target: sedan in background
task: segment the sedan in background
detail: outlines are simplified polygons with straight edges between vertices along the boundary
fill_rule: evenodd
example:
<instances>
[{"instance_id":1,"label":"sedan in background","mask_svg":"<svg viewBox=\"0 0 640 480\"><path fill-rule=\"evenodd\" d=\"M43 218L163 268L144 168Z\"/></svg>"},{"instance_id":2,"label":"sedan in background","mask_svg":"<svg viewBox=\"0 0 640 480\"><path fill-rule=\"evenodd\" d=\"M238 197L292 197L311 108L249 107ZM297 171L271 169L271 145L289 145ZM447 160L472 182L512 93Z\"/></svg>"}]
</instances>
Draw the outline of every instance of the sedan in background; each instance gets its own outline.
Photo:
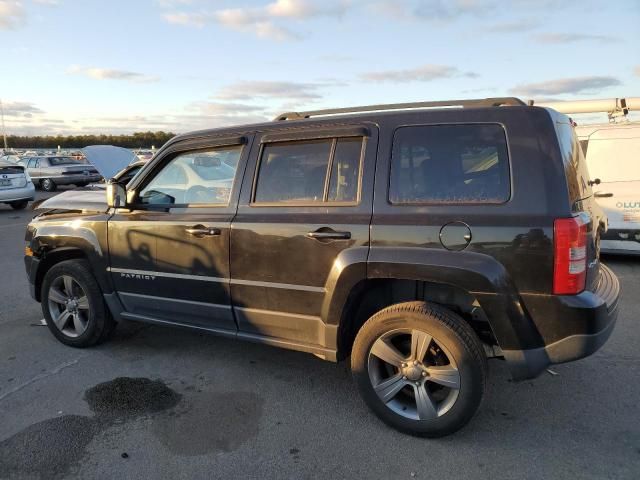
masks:
<instances>
[{"instance_id":1,"label":"sedan in background","mask_svg":"<svg viewBox=\"0 0 640 480\"><path fill-rule=\"evenodd\" d=\"M35 188L30 178L28 173L23 166L11 162L0 160L0 203L9 204L13 209L18 210L23 209L27 206L29 201L34 199L35 193Z\"/></svg>"},{"instance_id":2,"label":"sedan in background","mask_svg":"<svg viewBox=\"0 0 640 480\"><path fill-rule=\"evenodd\" d=\"M67 185L72 184L78 186L85 186L92 182L97 182L102 178L97 169L92 165L83 160L79 160L69 156L40 156L36 157L23 157L20 163L26 167L28 173L32 179L34 184L45 191L55 191L58 185Z\"/></svg>"}]
</instances>

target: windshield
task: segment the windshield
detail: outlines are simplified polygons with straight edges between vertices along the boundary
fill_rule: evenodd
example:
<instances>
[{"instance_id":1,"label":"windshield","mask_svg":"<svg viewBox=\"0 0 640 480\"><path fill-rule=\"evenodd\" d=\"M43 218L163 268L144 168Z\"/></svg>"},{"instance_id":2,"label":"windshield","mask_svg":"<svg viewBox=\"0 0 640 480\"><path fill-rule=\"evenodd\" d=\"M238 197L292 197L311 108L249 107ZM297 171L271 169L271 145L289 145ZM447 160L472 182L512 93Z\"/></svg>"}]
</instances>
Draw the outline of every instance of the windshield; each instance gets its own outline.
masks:
<instances>
[{"instance_id":1,"label":"windshield","mask_svg":"<svg viewBox=\"0 0 640 480\"><path fill-rule=\"evenodd\" d=\"M51 166L70 165L83 165L87 163L82 159L77 159L70 157L48 157L48 160Z\"/></svg>"}]
</instances>

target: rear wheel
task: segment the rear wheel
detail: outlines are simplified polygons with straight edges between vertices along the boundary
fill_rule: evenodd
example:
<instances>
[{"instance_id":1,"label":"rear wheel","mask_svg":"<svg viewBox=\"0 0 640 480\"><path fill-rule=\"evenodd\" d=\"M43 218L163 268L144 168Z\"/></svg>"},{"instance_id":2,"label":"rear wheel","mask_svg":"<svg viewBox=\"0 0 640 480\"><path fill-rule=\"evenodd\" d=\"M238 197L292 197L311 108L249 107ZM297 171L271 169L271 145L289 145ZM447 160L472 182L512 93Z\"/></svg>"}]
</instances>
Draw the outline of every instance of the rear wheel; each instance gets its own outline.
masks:
<instances>
[{"instance_id":1,"label":"rear wheel","mask_svg":"<svg viewBox=\"0 0 640 480\"><path fill-rule=\"evenodd\" d=\"M463 319L448 309L423 302L409 302L388 307L371 317L358 332L352 352L351 361L353 375L364 400L379 418L397 430L417 436L438 437L450 434L461 428L472 418L480 404L484 393L487 365L482 346L475 333Z\"/></svg>"},{"instance_id":2,"label":"rear wheel","mask_svg":"<svg viewBox=\"0 0 640 480\"><path fill-rule=\"evenodd\" d=\"M10 204L11 206L14 210L21 210L26 208L28 204L28 200L22 200L20 201L11 202Z\"/></svg>"},{"instance_id":3,"label":"rear wheel","mask_svg":"<svg viewBox=\"0 0 640 480\"><path fill-rule=\"evenodd\" d=\"M41 179L40 184L42 190L49 192L54 192L57 188L57 186L54 181L48 178L46 178L42 180Z\"/></svg>"},{"instance_id":4,"label":"rear wheel","mask_svg":"<svg viewBox=\"0 0 640 480\"><path fill-rule=\"evenodd\" d=\"M107 339L113 331L116 324L105 305L99 285L91 273L88 263L83 260L67 260L54 265L45 275L42 286L41 295L42 310L48 326L55 337L63 343L76 347L88 347L99 343Z\"/></svg>"}]
</instances>

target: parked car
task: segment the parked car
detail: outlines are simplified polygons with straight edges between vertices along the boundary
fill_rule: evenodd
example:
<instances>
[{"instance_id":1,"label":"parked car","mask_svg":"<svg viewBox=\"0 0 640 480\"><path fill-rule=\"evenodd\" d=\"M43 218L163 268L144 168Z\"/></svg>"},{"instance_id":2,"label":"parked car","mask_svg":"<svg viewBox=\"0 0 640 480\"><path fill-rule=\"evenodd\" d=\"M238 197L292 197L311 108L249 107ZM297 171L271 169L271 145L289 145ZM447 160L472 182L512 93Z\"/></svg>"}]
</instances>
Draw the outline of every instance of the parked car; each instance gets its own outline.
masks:
<instances>
[{"instance_id":1,"label":"parked car","mask_svg":"<svg viewBox=\"0 0 640 480\"><path fill-rule=\"evenodd\" d=\"M25 209L29 202L34 199L35 189L29 175L25 170L23 166L7 161L0 159L0 203L9 204L13 209L18 210Z\"/></svg>"},{"instance_id":2,"label":"parked car","mask_svg":"<svg viewBox=\"0 0 640 480\"><path fill-rule=\"evenodd\" d=\"M32 296L39 302L51 333L66 346L87 347L106 340L121 319L182 327L307 352L334 362L349 358L357 388L372 411L393 428L418 436L442 436L458 430L471 419L481 403L487 380L487 358L504 358L515 379L535 378L551 364L573 361L591 354L604 344L614 328L618 310L619 285L616 276L598 260L598 236L605 224L596 205L582 153L569 118L550 109L527 106L516 98L387 105L283 114L273 122L185 134L171 139L127 185L108 183L105 204L79 214L75 204L42 212L27 226L25 263ZM221 164L238 165L226 192L210 184Z\"/></svg>"},{"instance_id":3,"label":"parked car","mask_svg":"<svg viewBox=\"0 0 640 480\"><path fill-rule=\"evenodd\" d=\"M591 177L598 183L594 186L595 196L607 214L609 229L602 236L601 246L603 253L619 253L640 255L640 122L626 122L579 126L576 130L585 155Z\"/></svg>"},{"instance_id":4,"label":"parked car","mask_svg":"<svg viewBox=\"0 0 640 480\"><path fill-rule=\"evenodd\" d=\"M23 157L20 163L25 166L35 185L45 191L55 191L58 185L66 185L73 184L79 186L83 186L93 182L99 181L102 177L94 167L83 160L78 160L72 157L56 156L39 156L35 157Z\"/></svg>"},{"instance_id":5,"label":"parked car","mask_svg":"<svg viewBox=\"0 0 640 480\"><path fill-rule=\"evenodd\" d=\"M14 164L18 163L21 159L20 155L15 154L7 153L0 156L0 162L8 162Z\"/></svg>"}]
</instances>

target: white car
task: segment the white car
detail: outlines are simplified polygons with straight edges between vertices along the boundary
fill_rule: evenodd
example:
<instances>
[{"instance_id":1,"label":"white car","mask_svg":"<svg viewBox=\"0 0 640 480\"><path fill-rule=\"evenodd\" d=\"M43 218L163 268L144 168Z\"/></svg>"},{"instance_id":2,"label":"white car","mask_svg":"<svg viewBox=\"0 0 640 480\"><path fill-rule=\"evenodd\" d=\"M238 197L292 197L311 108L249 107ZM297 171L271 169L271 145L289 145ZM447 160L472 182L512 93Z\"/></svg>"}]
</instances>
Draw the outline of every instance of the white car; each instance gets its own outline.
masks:
<instances>
[{"instance_id":1,"label":"white car","mask_svg":"<svg viewBox=\"0 0 640 480\"><path fill-rule=\"evenodd\" d=\"M18 210L23 209L27 206L29 201L34 199L35 193L35 188L28 173L22 165L18 165L11 162L4 161L0 161L0 203L9 204L13 209Z\"/></svg>"},{"instance_id":2,"label":"white car","mask_svg":"<svg viewBox=\"0 0 640 480\"><path fill-rule=\"evenodd\" d=\"M591 179L597 183L593 185L594 195L608 217L608 231L601 236L601 251L607 253L640 254L640 122L626 122L579 126L575 128L585 155Z\"/></svg>"}]
</instances>

